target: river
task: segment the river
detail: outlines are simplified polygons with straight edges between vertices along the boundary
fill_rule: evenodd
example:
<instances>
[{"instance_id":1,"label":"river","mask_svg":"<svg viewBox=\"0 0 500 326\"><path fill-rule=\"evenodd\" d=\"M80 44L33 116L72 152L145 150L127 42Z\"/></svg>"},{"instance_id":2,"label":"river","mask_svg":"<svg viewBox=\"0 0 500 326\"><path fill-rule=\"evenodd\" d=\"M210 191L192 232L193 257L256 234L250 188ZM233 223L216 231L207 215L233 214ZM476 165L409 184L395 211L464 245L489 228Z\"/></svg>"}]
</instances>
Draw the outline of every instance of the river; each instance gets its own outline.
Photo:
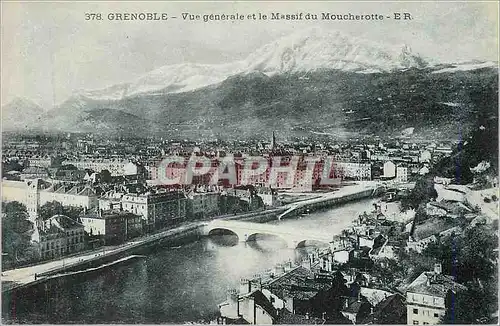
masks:
<instances>
[{"instance_id":1,"label":"river","mask_svg":"<svg viewBox=\"0 0 500 326\"><path fill-rule=\"evenodd\" d=\"M225 300L227 288L237 288L241 278L250 277L288 259L299 261L311 248L288 249L281 239L270 237L262 237L251 243L238 242L233 235L219 235L204 238L195 242L176 247L158 249L149 253L145 257L122 265L100 270L96 273L60 278L4 297L2 301L2 318L4 322L31 323L166 323L207 322L214 319L218 310L216 305ZM351 223L361 212L371 210L371 200L362 200L323 211L318 211L298 218L269 222L276 224L283 224L301 229L320 229L337 234Z\"/></svg>"}]
</instances>

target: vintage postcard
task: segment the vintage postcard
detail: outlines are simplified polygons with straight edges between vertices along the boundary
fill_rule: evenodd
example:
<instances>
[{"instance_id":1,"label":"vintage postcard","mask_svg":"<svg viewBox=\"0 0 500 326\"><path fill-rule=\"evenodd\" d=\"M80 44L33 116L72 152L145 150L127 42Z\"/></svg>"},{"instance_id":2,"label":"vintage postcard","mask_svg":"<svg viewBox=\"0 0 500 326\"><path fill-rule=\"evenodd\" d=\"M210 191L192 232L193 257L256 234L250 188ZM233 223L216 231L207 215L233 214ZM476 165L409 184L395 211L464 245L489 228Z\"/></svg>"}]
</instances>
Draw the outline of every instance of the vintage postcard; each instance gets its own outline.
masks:
<instances>
[{"instance_id":1,"label":"vintage postcard","mask_svg":"<svg viewBox=\"0 0 500 326\"><path fill-rule=\"evenodd\" d=\"M2 324L414 324L498 324L498 234L499 200L498 174L499 6L498 1L444 2L315 2L5 1L1 2L1 97L2 155L1 208Z\"/></svg>"}]
</instances>

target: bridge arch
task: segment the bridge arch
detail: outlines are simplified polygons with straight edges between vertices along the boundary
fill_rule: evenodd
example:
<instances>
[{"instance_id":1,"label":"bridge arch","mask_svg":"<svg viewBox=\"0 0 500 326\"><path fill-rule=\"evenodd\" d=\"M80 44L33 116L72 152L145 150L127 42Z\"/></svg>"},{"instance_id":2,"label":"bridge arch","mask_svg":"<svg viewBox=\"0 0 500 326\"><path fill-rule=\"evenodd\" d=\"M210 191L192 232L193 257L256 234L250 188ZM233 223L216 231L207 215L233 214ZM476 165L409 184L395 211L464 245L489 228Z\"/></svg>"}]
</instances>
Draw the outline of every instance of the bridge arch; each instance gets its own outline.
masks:
<instances>
[{"instance_id":1,"label":"bridge arch","mask_svg":"<svg viewBox=\"0 0 500 326\"><path fill-rule=\"evenodd\" d=\"M221 235L232 235L237 236L240 241L242 241L245 239L240 239L241 235L240 235L235 231L229 228L223 227L216 227L209 229L207 233L208 236Z\"/></svg>"},{"instance_id":2,"label":"bridge arch","mask_svg":"<svg viewBox=\"0 0 500 326\"><path fill-rule=\"evenodd\" d=\"M247 235L245 241L249 242L252 241L256 241L259 236L268 236L273 238L278 239L284 243L284 244L288 245L287 239L277 234L269 232L261 231L257 231L259 232L253 232Z\"/></svg>"},{"instance_id":3,"label":"bridge arch","mask_svg":"<svg viewBox=\"0 0 500 326\"><path fill-rule=\"evenodd\" d=\"M315 240L309 239L305 239L296 242L295 248L299 248L308 246L321 247L329 247L330 245L327 241Z\"/></svg>"},{"instance_id":4,"label":"bridge arch","mask_svg":"<svg viewBox=\"0 0 500 326\"><path fill-rule=\"evenodd\" d=\"M302 246L307 242L311 242L318 247L328 246L331 238L330 234L323 232L308 232L304 230L299 230L273 225L262 224L236 221L214 221L206 225L202 234L209 235L217 234L219 232L225 232L225 234L234 234L238 237L238 241L243 242L255 240L258 235L269 235L284 240L288 248L296 248Z\"/></svg>"}]
</instances>

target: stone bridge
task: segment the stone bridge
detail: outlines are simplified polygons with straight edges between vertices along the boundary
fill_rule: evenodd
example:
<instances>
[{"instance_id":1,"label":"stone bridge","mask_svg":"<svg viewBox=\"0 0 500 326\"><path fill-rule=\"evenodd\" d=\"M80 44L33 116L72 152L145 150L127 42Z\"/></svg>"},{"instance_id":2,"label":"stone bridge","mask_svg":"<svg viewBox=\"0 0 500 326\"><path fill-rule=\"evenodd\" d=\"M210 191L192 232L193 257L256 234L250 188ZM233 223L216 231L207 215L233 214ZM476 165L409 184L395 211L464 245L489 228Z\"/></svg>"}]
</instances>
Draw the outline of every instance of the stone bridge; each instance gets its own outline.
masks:
<instances>
[{"instance_id":1,"label":"stone bridge","mask_svg":"<svg viewBox=\"0 0 500 326\"><path fill-rule=\"evenodd\" d=\"M215 220L208 223L204 226L204 235L210 235L216 230L227 230L237 235L240 241L254 241L257 235L274 235L284 240L289 248L295 248L304 245L305 241L317 241L329 245L333 239L333 235L327 232L317 231L311 231L294 228L288 226L235 221Z\"/></svg>"}]
</instances>

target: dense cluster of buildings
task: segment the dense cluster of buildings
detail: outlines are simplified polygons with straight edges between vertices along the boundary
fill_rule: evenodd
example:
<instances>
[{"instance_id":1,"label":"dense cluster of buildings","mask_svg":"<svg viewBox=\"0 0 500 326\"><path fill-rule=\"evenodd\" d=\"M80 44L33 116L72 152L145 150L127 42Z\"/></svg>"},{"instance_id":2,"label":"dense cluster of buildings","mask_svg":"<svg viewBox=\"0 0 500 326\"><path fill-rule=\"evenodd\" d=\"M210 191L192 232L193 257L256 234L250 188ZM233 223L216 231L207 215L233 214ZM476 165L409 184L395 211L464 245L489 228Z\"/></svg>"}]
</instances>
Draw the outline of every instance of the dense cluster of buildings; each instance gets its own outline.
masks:
<instances>
[{"instance_id":1,"label":"dense cluster of buildings","mask_svg":"<svg viewBox=\"0 0 500 326\"><path fill-rule=\"evenodd\" d=\"M66 233L65 228L54 222L50 227L40 219L40 207L54 201L63 205L80 209L81 213L75 221L82 228L92 244L123 242L132 237L175 225L187 220L201 219L222 214L274 207L280 204L277 191L291 191L306 192L325 187L321 182L326 177L337 181L382 179L402 183L408 182L415 175L425 173L426 166L450 146L431 144L350 144L328 145L320 143L315 146L298 141L278 144L273 132L271 143L253 142L240 142L228 144L222 142L204 143L128 139L125 143L121 140L100 139L92 135L42 136L27 137L7 136L3 144L3 163L2 200L23 202L40 235L35 239L45 251L39 256L43 258L70 252L62 247ZM186 166L193 157L209 158L211 166L206 174L191 176L190 185L165 185L159 182L162 158L173 155L178 156L179 162L168 167L169 178L186 177ZM229 156L234 167L236 180L228 183L225 179L213 185L214 174L220 173L219 167ZM267 165L260 175L244 168L248 157L258 157ZM286 172L286 166L292 163L297 165L292 174ZM48 251L51 246L58 244L59 251ZM307 163L314 159L313 168ZM331 182L326 187L333 187Z\"/></svg>"},{"instance_id":2,"label":"dense cluster of buildings","mask_svg":"<svg viewBox=\"0 0 500 326\"><path fill-rule=\"evenodd\" d=\"M85 178L90 179L92 174L106 171L110 177L139 175L153 184L162 177L162 160L166 157L178 157L180 163L169 167L169 178L186 178L186 164L192 156L210 158L212 166L205 176L196 176L188 183L199 184L208 184L222 162L230 157L236 173L236 180L231 181L230 185L269 185L272 179L272 186L278 189L302 191L310 191L318 188L325 176L325 171L333 177L345 180L393 179L398 182L406 182L418 175L428 173L429 164L452 152L453 143L412 143L408 140L387 143L377 142L348 142L336 144L318 143L314 145L297 140L277 143L274 133L270 143L255 141L226 143L226 142L208 142L174 141L146 139L136 140L128 138L126 143L120 140L99 139L91 135L71 135L61 138L29 139L17 137L7 138L4 142L4 162L11 161L17 162L20 168L7 171L3 176L12 179L22 179L46 178L65 181L77 181ZM252 157L258 157L266 161L266 169L256 176L245 165L246 160ZM291 163L298 164L292 176L282 173L273 174L273 169L289 165ZM308 170L308 163L312 159L316 160L313 168ZM293 158L299 158L299 162L289 162Z\"/></svg>"},{"instance_id":3,"label":"dense cluster of buildings","mask_svg":"<svg viewBox=\"0 0 500 326\"><path fill-rule=\"evenodd\" d=\"M273 269L249 279L242 279L239 289L230 289L227 293L227 299L219 305L220 316L218 318L218 323L231 324L247 323L252 324L320 324L328 323L341 324L389 324L432 325L437 324L450 307L450 296L458 295L467 288L453 280L451 276L442 274L440 263L435 265L434 270L423 272L408 286L405 292L383 287L367 272L360 271L355 268L341 269L338 263L332 265L334 269L325 269L322 265L325 259L318 255L314 255L299 265L291 262L280 264Z\"/></svg>"},{"instance_id":4,"label":"dense cluster of buildings","mask_svg":"<svg viewBox=\"0 0 500 326\"><path fill-rule=\"evenodd\" d=\"M243 211L261 209L267 205L277 205L277 193L271 189L260 189L252 187L243 189L233 188L226 190L218 186L196 186L179 189L165 189L160 187L148 186L140 182L125 184L94 184L90 182L76 184L46 179L27 179L22 181L10 180L2 180L2 201L16 201L25 205L30 219L43 236L33 239L42 247L46 247L45 240L55 243L63 241L64 232L60 234L56 227L48 227L40 215L42 207L46 204L56 202L65 207L72 207L81 213L77 216L72 216L73 220L84 230L93 246L100 244L120 243L134 237L177 225L185 221L202 219L233 212L233 207L239 207ZM44 254L39 257L52 257L52 255ZM69 252L59 250L58 255Z\"/></svg>"},{"instance_id":5,"label":"dense cluster of buildings","mask_svg":"<svg viewBox=\"0 0 500 326\"><path fill-rule=\"evenodd\" d=\"M290 261L276 265L274 269L265 271L251 279L242 279L240 288L228 290L227 300L219 304L219 323L311 324L390 324L431 325L440 323L443 317L453 309L455 298L468 289L457 281L455 277L444 274L441 263L436 261L434 268L423 272L413 279L402 279L395 283L386 279L387 274L374 267L387 265L387 259L398 261L401 252L420 253L431 243L462 232L464 227L472 227L481 214L472 210L467 200L460 201L445 194L436 201L431 201L426 208L427 220L417 221L412 214L393 214L396 202L384 199L377 203L371 212L362 214L354 224L332 240L327 248L315 250L300 262ZM435 210L436 205L443 210Z\"/></svg>"}]
</instances>

